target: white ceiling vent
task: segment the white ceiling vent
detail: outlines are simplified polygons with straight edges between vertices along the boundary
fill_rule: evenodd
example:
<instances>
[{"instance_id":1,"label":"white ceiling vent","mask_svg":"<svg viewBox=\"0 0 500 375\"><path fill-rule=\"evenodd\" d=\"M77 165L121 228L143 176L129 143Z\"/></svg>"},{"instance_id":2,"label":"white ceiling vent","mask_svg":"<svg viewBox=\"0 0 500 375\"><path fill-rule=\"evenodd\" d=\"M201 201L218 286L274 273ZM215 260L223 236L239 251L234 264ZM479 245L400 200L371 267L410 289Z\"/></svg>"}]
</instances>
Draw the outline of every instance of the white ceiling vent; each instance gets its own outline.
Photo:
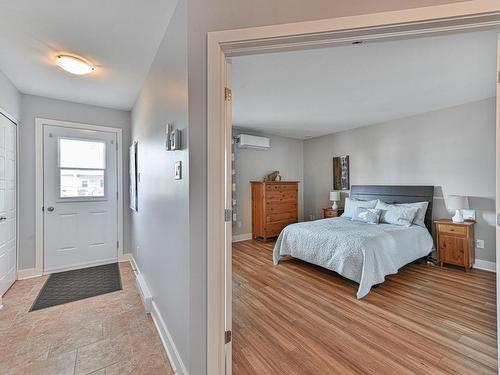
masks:
<instances>
[{"instance_id":1,"label":"white ceiling vent","mask_svg":"<svg viewBox=\"0 0 500 375\"><path fill-rule=\"evenodd\" d=\"M270 139L266 137L256 136L245 134L241 134L237 136L237 143L239 148L255 149L262 150L268 150L270 147Z\"/></svg>"}]
</instances>

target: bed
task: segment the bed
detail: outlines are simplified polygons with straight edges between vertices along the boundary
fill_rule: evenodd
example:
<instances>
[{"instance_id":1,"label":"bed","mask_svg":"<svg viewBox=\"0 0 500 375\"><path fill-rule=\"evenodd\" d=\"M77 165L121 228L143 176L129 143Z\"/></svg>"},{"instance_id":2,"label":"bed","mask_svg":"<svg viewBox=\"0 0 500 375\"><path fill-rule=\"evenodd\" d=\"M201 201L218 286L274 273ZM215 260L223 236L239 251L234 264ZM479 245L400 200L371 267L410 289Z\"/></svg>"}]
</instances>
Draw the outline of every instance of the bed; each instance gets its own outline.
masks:
<instances>
[{"instance_id":1,"label":"bed","mask_svg":"<svg viewBox=\"0 0 500 375\"><path fill-rule=\"evenodd\" d=\"M281 233L274 247L273 258L274 264L277 266L282 256L290 256L331 270L359 284L356 298L362 298L368 294L372 287L383 282L386 275L395 274L403 266L427 255L432 251L434 246L431 234L432 216L433 186L389 186L358 185L352 186L350 197L362 200L379 199L387 203L402 203L429 202L424 222L426 227L413 225L409 227L390 224L380 224L376 225L353 221L347 218L339 217L299 223L289 225Z\"/></svg>"}]
</instances>

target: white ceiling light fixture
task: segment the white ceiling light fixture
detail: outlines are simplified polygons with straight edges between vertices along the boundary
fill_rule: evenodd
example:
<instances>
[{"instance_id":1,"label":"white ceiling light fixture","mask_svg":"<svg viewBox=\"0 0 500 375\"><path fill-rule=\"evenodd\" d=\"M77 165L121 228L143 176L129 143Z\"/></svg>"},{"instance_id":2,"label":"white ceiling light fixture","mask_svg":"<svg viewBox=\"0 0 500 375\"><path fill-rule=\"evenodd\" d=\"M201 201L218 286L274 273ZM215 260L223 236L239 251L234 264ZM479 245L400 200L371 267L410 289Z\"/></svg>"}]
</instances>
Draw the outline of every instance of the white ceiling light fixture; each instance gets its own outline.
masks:
<instances>
[{"instance_id":1,"label":"white ceiling light fixture","mask_svg":"<svg viewBox=\"0 0 500 375\"><path fill-rule=\"evenodd\" d=\"M95 71L95 67L91 65L91 64L80 58L73 56L61 54L56 57L56 64L61 68L70 73L77 75L84 75Z\"/></svg>"}]
</instances>

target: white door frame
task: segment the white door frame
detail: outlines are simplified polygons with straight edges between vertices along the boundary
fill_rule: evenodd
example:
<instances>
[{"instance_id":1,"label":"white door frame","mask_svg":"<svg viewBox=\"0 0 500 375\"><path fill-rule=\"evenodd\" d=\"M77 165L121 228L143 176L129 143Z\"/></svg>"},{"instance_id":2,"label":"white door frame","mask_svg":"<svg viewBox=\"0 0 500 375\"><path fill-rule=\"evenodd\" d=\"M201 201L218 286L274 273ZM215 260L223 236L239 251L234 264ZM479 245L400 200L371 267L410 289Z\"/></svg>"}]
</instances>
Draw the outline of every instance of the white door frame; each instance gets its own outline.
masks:
<instances>
[{"instance_id":1,"label":"white door frame","mask_svg":"<svg viewBox=\"0 0 500 375\"><path fill-rule=\"evenodd\" d=\"M42 209L44 202L44 187L43 180L44 176L43 163L43 125L58 126L68 128L99 131L115 133L117 138L117 180L118 198L117 202L118 244L118 261L124 260L123 249L123 183L122 178L123 174L122 151L122 129L112 127L71 122L41 118L35 118L35 141L36 163L36 174L35 189L36 193L35 214L35 274L40 275L44 274L43 260L44 258L44 217Z\"/></svg>"},{"instance_id":2,"label":"white door frame","mask_svg":"<svg viewBox=\"0 0 500 375\"><path fill-rule=\"evenodd\" d=\"M224 335L225 311L225 227L224 217L225 201L225 156L230 150L225 137L231 124L225 124L224 87L226 80L226 59L231 56L288 50L294 50L346 44L359 40L371 40L425 35L429 36L460 31L476 30L500 25L500 0L476 0L436 6L312 21L214 32L209 32L207 42L207 96L208 171L207 201L207 374L212 375L224 374L226 370ZM497 248L497 259L500 259L500 252Z\"/></svg>"}]
</instances>

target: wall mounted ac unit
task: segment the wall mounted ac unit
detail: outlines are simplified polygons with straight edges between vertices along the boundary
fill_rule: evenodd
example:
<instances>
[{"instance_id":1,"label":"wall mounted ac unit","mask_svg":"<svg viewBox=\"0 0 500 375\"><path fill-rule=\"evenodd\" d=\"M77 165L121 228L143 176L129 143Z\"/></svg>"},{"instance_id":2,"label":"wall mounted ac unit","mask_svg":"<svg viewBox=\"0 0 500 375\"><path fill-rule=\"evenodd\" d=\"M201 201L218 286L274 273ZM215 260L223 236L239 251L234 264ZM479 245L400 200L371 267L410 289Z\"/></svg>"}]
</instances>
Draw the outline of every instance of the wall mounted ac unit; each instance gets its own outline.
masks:
<instances>
[{"instance_id":1,"label":"wall mounted ac unit","mask_svg":"<svg viewBox=\"0 0 500 375\"><path fill-rule=\"evenodd\" d=\"M245 134L241 134L237 136L237 144L239 148L255 149L262 150L268 150L270 147L270 139L266 137L256 136Z\"/></svg>"}]
</instances>

